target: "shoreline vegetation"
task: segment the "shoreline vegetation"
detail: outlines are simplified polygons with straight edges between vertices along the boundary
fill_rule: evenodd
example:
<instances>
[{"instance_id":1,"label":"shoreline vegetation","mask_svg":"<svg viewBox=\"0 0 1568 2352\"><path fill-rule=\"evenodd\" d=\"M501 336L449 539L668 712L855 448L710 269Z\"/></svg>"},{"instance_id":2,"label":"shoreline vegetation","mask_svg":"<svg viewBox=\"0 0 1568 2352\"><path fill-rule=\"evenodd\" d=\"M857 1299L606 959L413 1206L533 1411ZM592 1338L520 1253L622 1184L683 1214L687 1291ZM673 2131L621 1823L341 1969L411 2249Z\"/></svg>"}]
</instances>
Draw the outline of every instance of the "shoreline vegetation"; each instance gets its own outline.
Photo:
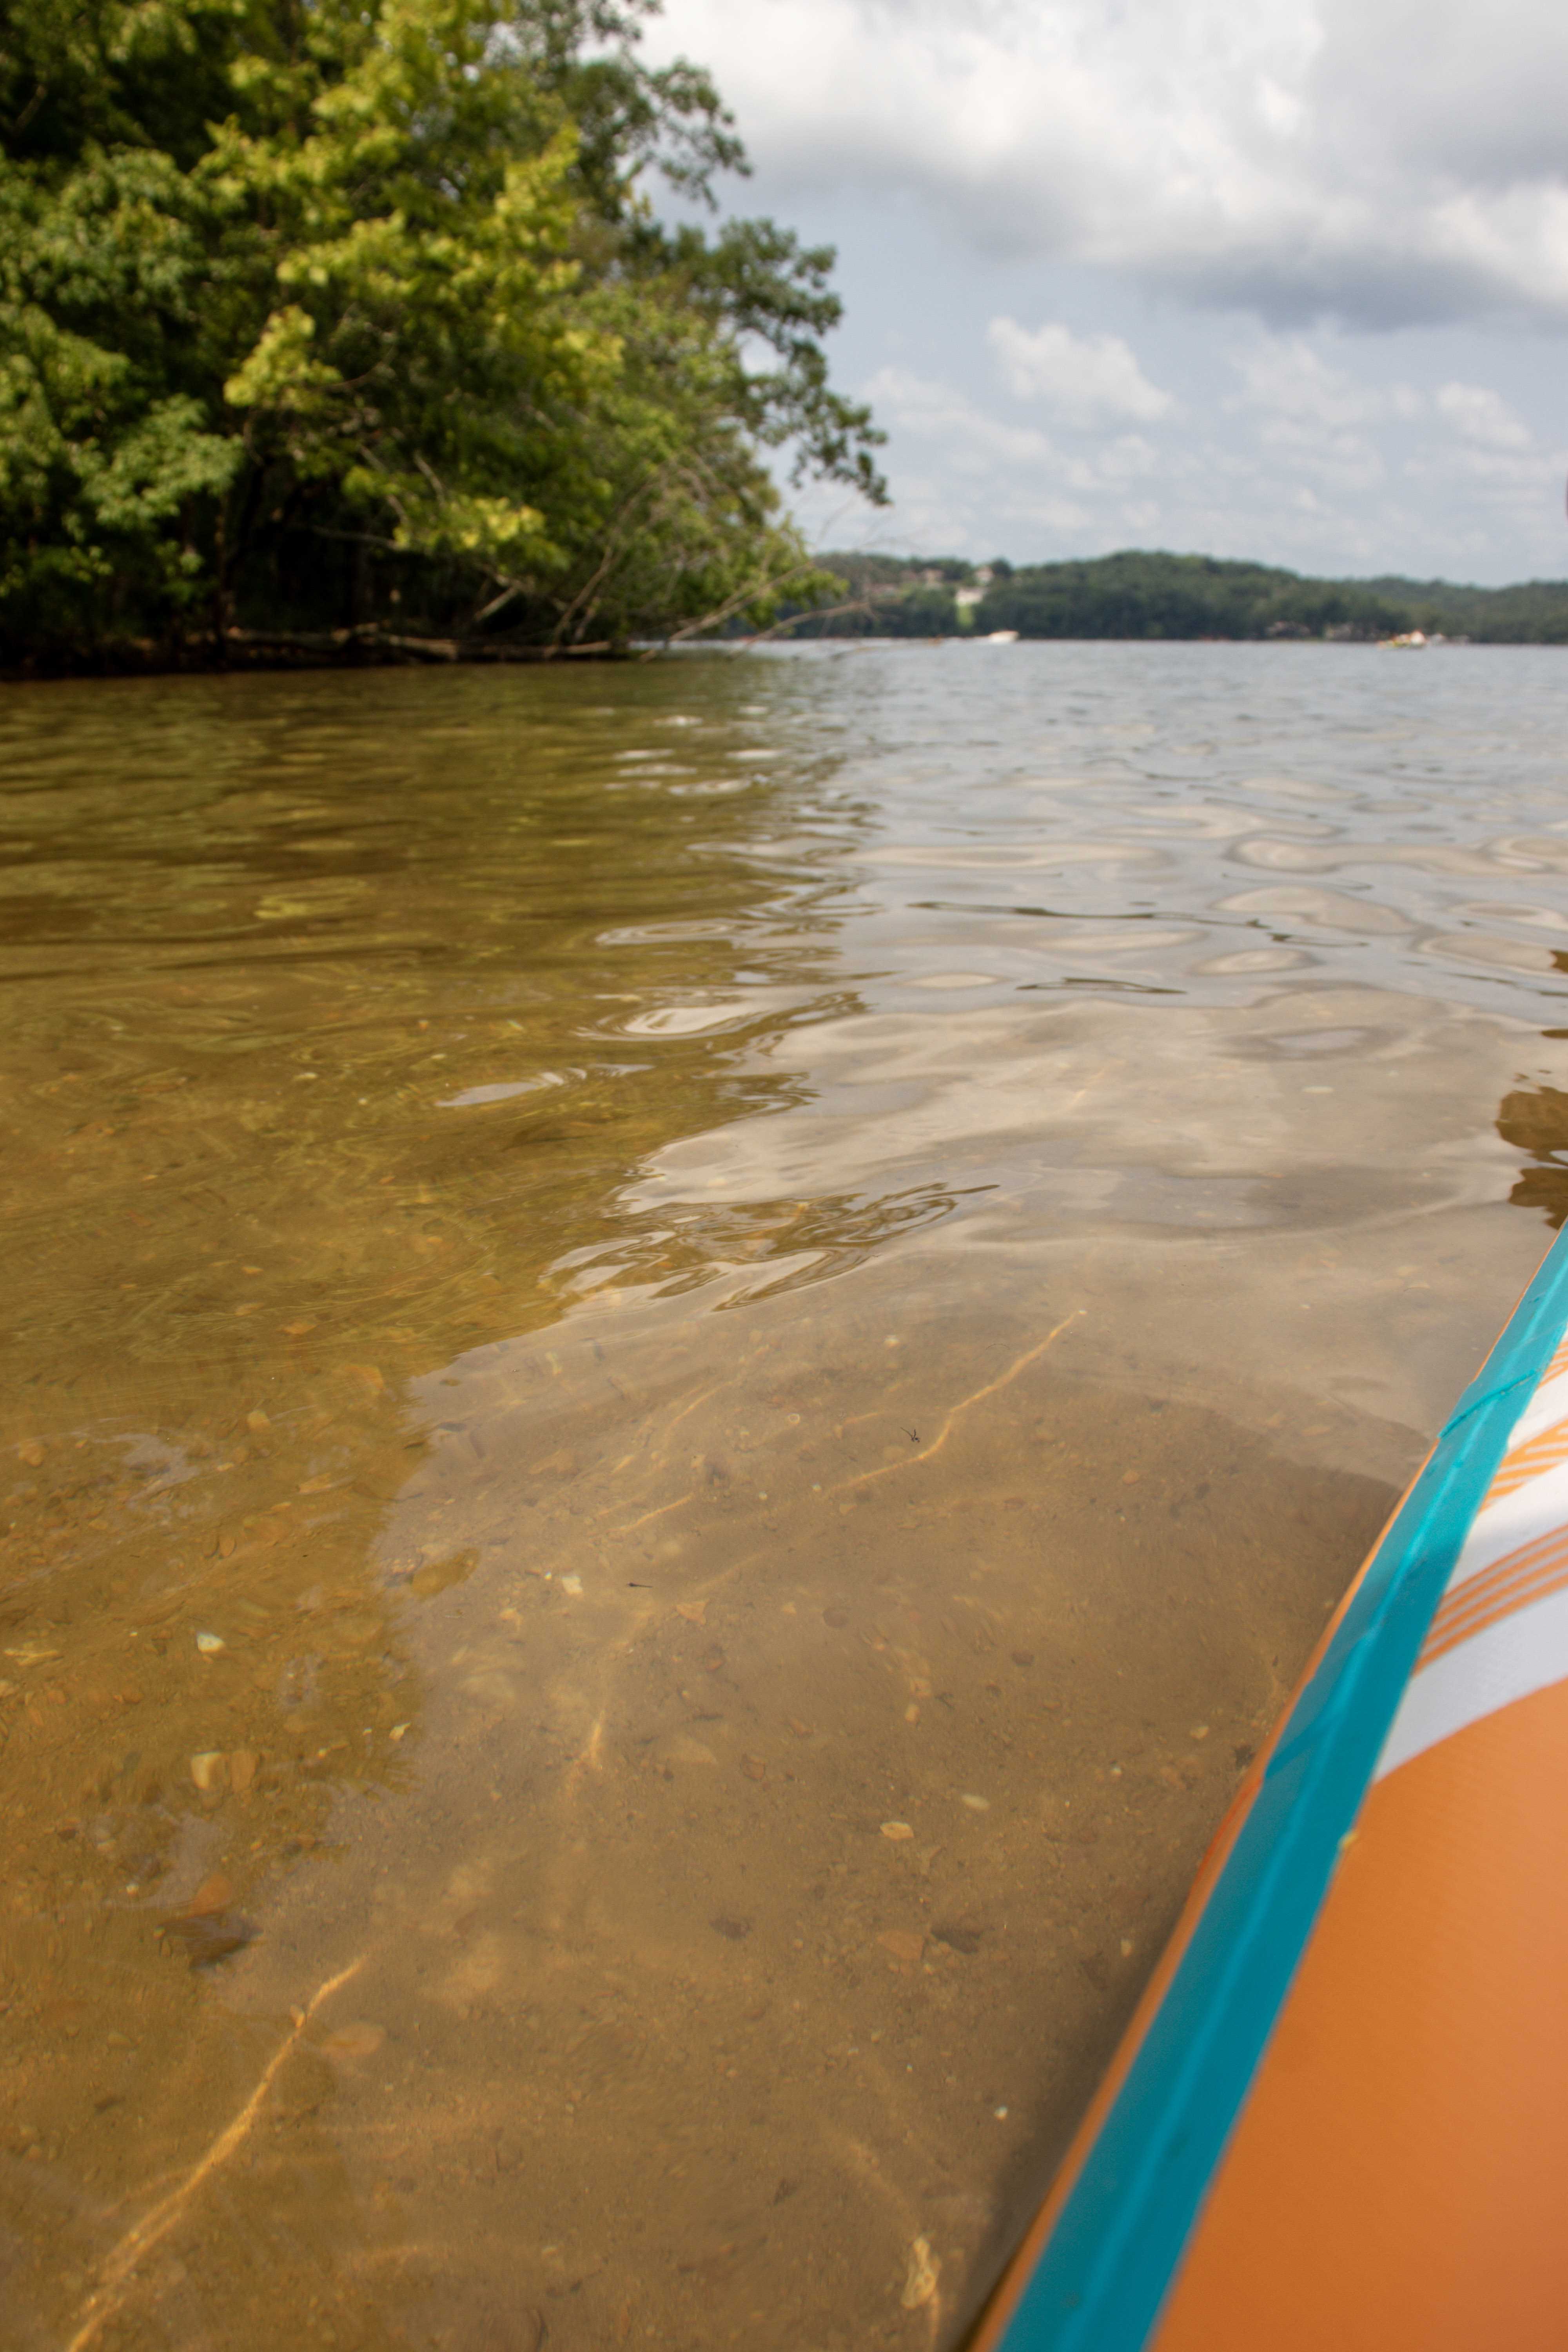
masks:
<instances>
[{"instance_id":1,"label":"shoreline vegetation","mask_svg":"<svg viewBox=\"0 0 1568 2352\"><path fill-rule=\"evenodd\" d=\"M1027 639L1379 642L1415 634L1447 644L1568 644L1568 582L1537 582L1494 589L1388 576L1364 580L1318 579L1258 563L1131 550L1098 558L1016 566L1001 559L978 566L955 558L900 558L854 552L824 554L823 568L844 582L844 602L831 614L786 605L784 619L792 636L980 637L1007 630Z\"/></svg>"},{"instance_id":2,"label":"shoreline vegetation","mask_svg":"<svg viewBox=\"0 0 1568 2352\"><path fill-rule=\"evenodd\" d=\"M776 477L832 482L882 504L870 412L832 389L822 339L839 320L832 248L807 247L771 219L718 218L717 183L748 168L731 118L707 73L688 61L650 68L637 44L658 0L13 0L0 16L0 669L25 674L279 661L570 656L778 617L784 594L813 606L840 594L790 520Z\"/></svg>"},{"instance_id":3,"label":"shoreline vegetation","mask_svg":"<svg viewBox=\"0 0 1568 2352\"><path fill-rule=\"evenodd\" d=\"M733 614L668 628L650 637L527 636L513 630L442 630L387 618L324 629L228 626L223 637L192 628L161 639L106 635L90 644L0 645L0 677L373 666L523 663L650 656L677 643L742 646L772 640L961 641L1008 631L1024 640L1489 645L1568 645L1568 583L1537 582L1491 589L1430 580L1318 580L1277 568L1201 557L1131 551L1105 557L1027 566L835 552L809 562L813 604L801 603L778 585Z\"/></svg>"},{"instance_id":4,"label":"shoreline vegetation","mask_svg":"<svg viewBox=\"0 0 1568 2352\"><path fill-rule=\"evenodd\" d=\"M0 646L0 677L160 674L188 670L604 660L657 654L675 643L741 646L772 640L961 641L1008 631L1026 640L1384 643L1454 645L1568 645L1568 583L1537 582L1492 589L1433 581L1316 579L1273 567L1201 557L1129 551L1100 558L1019 566L846 552L809 560L811 604L792 597L781 583L729 615L702 617L646 636L528 635L512 629L437 628L392 617L320 629L229 625L222 639L195 627L161 639L106 635L90 644Z\"/></svg>"}]
</instances>

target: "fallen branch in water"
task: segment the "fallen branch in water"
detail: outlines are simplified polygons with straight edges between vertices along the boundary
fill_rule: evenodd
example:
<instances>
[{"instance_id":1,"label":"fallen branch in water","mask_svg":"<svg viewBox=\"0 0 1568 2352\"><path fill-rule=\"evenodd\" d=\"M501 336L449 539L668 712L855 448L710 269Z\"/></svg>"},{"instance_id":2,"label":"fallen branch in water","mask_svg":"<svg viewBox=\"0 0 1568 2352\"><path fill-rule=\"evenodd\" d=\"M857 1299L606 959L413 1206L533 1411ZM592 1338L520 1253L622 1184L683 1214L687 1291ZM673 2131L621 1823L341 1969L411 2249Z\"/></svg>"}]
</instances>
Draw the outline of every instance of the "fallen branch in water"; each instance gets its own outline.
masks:
<instances>
[{"instance_id":1,"label":"fallen branch in water","mask_svg":"<svg viewBox=\"0 0 1568 2352\"><path fill-rule=\"evenodd\" d=\"M374 625L326 632L290 633L230 628L225 634L225 646L238 650L344 655L358 651L405 655L416 659L441 662L506 661L540 662L609 654L614 649L610 640L568 646L541 645L483 637L439 637L385 631Z\"/></svg>"},{"instance_id":2,"label":"fallen branch in water","mask_svg":"<svg viewBox=\"0 0 1568 2352\"><path fill-rule=\"evenodd\" d=\"M356 1975L363 1965L363 1957L322 1983L303 2011L296 2012L292 2028L268 2062L248 2099L180 2183L128 2231L102 2264L99 2284L89 2297L64 2352L84 2352L128 2299L134 2273L142 2260L171 2232L201 2187L237 2149L250 2131L268 2090L321 2005Z\"/></svg>"},{"instance_id":3,"label":"fallen branch in water","mask_svg":"<svg viewBox=\"0 0 1568 2352\"><path fill-rule=\"evenodd\" d=\"M935 1438L920 1451L872 1471L862 1473L844 1481L829 1491L836 1494L873 1482L930 1460L942 1449L961 1416L970 1408L1003 1390L1047 1350L1072 1324L1082 1318L1086 1310L1077 1309L1068 1316L1033 1347L1025 1352L1003 1373L952 1406L948 1412Z\"/></svg>"}]
</instances>

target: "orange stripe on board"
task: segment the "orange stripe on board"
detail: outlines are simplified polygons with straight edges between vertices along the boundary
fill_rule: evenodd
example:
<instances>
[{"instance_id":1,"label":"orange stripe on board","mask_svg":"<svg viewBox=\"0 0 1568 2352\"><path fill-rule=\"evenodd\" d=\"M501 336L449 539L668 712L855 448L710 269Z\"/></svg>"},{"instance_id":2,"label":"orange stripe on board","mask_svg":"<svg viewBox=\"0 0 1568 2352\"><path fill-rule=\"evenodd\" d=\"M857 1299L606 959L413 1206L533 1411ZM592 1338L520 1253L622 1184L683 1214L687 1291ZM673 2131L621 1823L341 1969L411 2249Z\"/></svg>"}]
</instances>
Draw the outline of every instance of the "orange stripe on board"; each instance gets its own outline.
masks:
<instances>
[{"instance_id":1,"label":"orange stripe on board","mask_svg":"<svg viewBox=\"0 0 1568 2352\"><path fill-rule=\"evenodd\" d=\"M1455 1629L1449 1639L1437 1647L1430 1644L1423 1653L1421 1664L1442 1656L1529 1604L1568 1587L1568 1562L1554 1569L1539 1570L1514 1591L1498 1596L1492 1608Z\"/></svg>"},{"instance_id":2,"label":"orange stripe on board","mask_svg":"<svg viewBox=\"0 0 1568 2352\"><path fill-rule=\"evenodd\" d=\"M1462 1641L1530 1599L1556 1589L1568 1578L1568 1529L1559 1528L1505 1556L1450 1591L1436 1612L1413 1672L1417 1672Z\"/></svg>"},{"instance_id":3,"label":"orange stripe on board","mask_svg":"<svg viewBox=\"0 0 1568 2352\"><path fill-rule=\"evenodd\" d=\"M1568 1420L1563 1420L1505 1455L1490 1483L1480 1508L1485 1508L1512 1493L1533 1477L1568 1459Z\"/></svg>"},{"instance_id":4,"label":"orange stripe on board","mask_svg":"<svg viewBox=\"0 0 1568 2352\"><path fill-rule=\"evenodd\" d=\"M1561 2352L1568 2338L1568 2247L1563 2209L1568 2146L1568 1874L1555 1867L1568 1776L1568 1685L1558 1684L1480 1719L1413 1759L1371 1791L1188 2249L1149 2352Z\"/></svg>"}]
</instances>

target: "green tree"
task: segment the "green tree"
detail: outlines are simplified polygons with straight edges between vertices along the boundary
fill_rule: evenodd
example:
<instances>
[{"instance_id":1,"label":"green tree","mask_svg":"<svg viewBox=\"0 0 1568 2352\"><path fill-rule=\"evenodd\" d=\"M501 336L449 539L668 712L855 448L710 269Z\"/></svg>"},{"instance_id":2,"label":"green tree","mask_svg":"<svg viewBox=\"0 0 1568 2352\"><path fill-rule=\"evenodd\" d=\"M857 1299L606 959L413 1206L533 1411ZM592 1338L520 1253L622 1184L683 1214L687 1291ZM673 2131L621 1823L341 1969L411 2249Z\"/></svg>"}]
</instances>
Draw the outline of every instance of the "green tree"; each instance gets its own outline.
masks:
<instances>
[{"instance_id":1,"label":"green tree","mask_svg":"<svg viewBox=\"0 0 1568 2352\"><path fill-rule=\"evenodd\" d=\"M827 586L784 516L764 456L793 444L796 467L881 497L869 415L831 390L820 339L839 315L827 281L833 257L763 221L667 229L647 198L648 170L711 205L715 175L744 163L709 79L689 64L649 70L636 47L644 0L13 0L0 60L0 634L11 650L83 649L117 635L350 627L510 631L564 648L744 613L755 620Z\"/></svg>"}]
</instances>

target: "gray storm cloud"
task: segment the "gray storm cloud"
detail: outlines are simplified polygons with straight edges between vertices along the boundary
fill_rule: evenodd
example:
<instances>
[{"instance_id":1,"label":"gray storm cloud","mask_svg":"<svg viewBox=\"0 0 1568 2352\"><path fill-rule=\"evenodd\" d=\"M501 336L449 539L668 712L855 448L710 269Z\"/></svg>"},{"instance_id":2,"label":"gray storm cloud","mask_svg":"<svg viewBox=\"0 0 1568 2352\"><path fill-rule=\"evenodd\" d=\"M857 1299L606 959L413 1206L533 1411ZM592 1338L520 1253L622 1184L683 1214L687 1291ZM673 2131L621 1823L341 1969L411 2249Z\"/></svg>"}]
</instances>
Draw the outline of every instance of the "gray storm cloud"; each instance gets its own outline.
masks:
<instances>
[{"instance_id":1,"label":"gray storm cloud","mask_svg":"<svg viewBox=\"0 0 1568 2352\"><path fill-rule=\"evenodd\" d=\"M1417 12L1402 0L1073 0L1028 7L991 0L669 0L657 46L688 52L713 67L773 184L912 191L984 247L1107 267L1198 301L1246 305L1277 326L1330 315L1356 326L1435 322L1499 312L1568 320L1568 193L1560 100L1568 74L1568 12L1537 0L1432 0Z\"/></svg>"}]
</instances>

